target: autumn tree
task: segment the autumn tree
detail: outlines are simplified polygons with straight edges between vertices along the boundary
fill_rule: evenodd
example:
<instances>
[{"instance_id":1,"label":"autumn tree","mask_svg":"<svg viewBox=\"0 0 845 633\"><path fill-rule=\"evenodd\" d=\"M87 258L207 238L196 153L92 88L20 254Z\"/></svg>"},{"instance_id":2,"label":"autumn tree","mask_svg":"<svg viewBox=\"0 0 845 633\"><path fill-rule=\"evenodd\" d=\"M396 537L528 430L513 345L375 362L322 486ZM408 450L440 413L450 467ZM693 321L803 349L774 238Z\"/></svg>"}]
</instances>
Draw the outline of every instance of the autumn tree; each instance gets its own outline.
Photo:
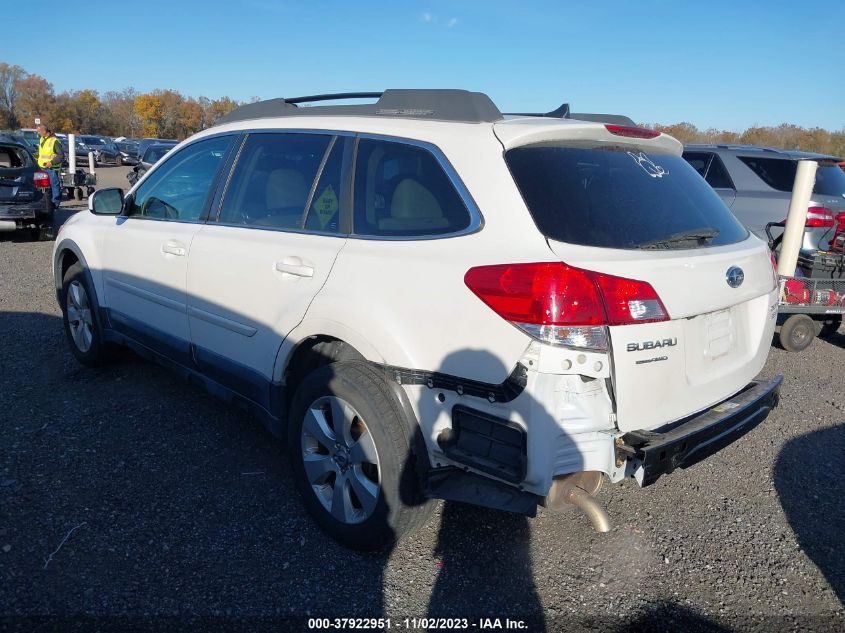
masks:
<instances>
[{"instance_id":1,"label":"autumn tree","mask_svg":"<svg viewBox=\"0 0 845 633\"><path fill-rule=\"evenodd\" d=\"M154 94L142 94L135 98L134 106L135 112L139 118L141 127L141 134L146 137L158 137L163 118L162 113L163 106L160 97Z\"/></svg>"},{"instance_id":2,"label":"autumn tree","mask_svg":"<svg viewBox=\"0 0 845 633\"><path fill-rule=\"evenodd\" d=\"M208 105L204 108L203 127L209 127L215 124L217 119L229 113L239 106L237 102L228 97L223 97L216 100L206 100ZM201 100L206 98L202 97Z\"/></svg>"},{"instance_id":3,"label":"autumn tree","mask_svg":"<svg viewBox=\"0 0 845 633\"><path fill-rule=\"evenodd\" d=\"M122 136L135 137L141 133L141 121L135 110L135 100L138 95L136 90L130 87L119 92L111 91L104 94L102 101L103 107L107 117L107 123L108 133L115 136Z\"/></svg>"},{"instance_id":4,"label":"autumn tree","mask_svg":"<svg viewBox=\"0 0 845 633\"><path fill-rule=\"evenodd\" d=\"M34 124L34 119L38 117L53 126L53 122L49 116L53 111L55 99L52 84L39 75L29 74L17 80L16 85L17 95L14 108L14 113L19 124L28 125Z\"/></svg>"}]
</instances>

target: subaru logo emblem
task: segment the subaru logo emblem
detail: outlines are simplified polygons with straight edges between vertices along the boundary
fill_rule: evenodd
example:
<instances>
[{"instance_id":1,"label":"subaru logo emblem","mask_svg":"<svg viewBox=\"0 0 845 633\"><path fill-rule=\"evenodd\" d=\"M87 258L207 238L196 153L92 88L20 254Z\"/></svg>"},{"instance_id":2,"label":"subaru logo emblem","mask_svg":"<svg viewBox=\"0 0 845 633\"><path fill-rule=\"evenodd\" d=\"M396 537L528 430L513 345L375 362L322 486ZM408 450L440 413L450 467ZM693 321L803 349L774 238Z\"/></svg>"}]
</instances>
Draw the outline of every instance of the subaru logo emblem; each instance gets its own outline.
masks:
<instances>
[{"instance_id":1,"label":"subaru logo emblem","mask_svg":"<svg viewBox=\"0 0 845 633\"><path fill-rule=\"evenodd\" d=\"M737 288L743 283L744 279L744 273L742 269L736 266L731 266L728 270L726 274L726 280L728 285L733 288Z\"/></svg>"}]
</instances>

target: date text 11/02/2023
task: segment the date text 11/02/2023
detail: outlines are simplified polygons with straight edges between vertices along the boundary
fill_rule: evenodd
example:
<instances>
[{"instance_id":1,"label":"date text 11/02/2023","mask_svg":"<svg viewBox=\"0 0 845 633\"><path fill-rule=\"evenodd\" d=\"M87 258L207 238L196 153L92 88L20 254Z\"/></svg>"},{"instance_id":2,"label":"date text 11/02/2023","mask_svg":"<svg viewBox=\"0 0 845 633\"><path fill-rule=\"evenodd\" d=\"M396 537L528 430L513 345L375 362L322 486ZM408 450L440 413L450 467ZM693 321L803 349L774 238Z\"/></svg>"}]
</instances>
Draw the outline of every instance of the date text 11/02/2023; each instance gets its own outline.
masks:
<instances>
[{"instance_id":1,"label":"date text 11/02/2023","mask_svg":"<svg viewBox=\"0 0 845 633\"><path fill-rule=\"evenodd\" d=\"M491 617L478 619L456 618L405 618L401 619L379 618L309 618L307 627L311 630L379 630L383 631L404 629L446 630L527 630L528 626L524 621L516 619Z\"/></svg>"}]
</instances>

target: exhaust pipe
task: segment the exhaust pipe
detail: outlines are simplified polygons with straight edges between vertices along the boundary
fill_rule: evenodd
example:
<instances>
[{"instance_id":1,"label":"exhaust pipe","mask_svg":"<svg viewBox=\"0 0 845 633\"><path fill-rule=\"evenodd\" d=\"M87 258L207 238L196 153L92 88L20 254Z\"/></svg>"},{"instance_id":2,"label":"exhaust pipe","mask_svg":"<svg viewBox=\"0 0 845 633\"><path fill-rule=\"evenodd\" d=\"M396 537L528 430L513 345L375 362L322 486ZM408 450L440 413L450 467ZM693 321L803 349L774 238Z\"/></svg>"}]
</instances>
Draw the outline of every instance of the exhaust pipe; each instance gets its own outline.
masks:
<instances>
[{"instance_id":1,"label":"exhaust pipe","mask_svg":"<svg viewBox=\"0 0 845 633\"><path fill-rule=\"evenodd\" d=\"M543 500L542 505L555 512L561 512L573 506L579 508L588 518L597 532L605 533L611 530L611 521L606 512L594 496L600 488L603 480L603 474L596 471L584 471L555 478L547 496Z\"/></svg>"}]
</instances>

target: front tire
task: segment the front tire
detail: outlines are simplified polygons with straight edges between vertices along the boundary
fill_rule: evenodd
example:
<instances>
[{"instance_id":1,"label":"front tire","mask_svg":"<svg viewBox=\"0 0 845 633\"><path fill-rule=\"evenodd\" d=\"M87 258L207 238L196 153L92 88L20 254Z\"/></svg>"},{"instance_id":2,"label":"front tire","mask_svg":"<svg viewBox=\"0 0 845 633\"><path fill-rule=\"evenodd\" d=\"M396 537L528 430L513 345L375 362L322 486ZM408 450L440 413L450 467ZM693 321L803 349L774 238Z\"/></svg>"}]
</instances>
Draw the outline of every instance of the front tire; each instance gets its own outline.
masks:
<instances>
[{"instance_id":1,"label":"front tire","mask_svg":"<svg viewBox=\"0 0 845 633\"><path fill-rule=\"evenodd\" d=\"M62 288L62 305L64 329L72 352L79 362L90 367L101 366L111 358L111 346L106 343L104 339L97 309L96 297L84 269L79 262L69 268L64 276Z\"/></svg>"},{"instance_id":2,"label":"front tire","mask_svg":"<svg viewBox=\"0 0 845 633\"><path fill-rule=\"evenodd\" d=\"M382 374L363 361L341 361L324 366L307 375L298 387L291 406L287 445L296 484L306 507L324 531L345 546L359 550L376 550L388 547L423 523L432 505L420 495L406 414Z\"/></svg>"}]
</instances>

